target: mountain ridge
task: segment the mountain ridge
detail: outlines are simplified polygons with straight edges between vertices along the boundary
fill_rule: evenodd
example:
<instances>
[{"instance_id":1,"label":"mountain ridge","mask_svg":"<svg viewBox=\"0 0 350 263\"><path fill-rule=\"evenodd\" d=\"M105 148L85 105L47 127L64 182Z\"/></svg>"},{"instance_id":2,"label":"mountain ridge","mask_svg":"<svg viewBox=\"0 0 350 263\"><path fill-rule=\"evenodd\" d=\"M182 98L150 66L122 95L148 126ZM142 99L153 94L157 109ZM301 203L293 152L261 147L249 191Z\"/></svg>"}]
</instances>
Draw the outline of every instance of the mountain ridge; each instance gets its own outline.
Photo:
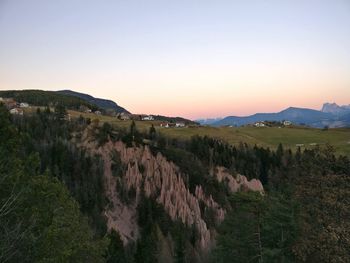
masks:
<instances>
[{"instance_id":1,"label":"mountain ridge","mask_svg":"<svg viewBox=\"0 0 350 263\"><path fill-rule=\"evenodd\" d=\"M78 92L70 90L58 90L60 91L56 91L56 93L77 97L97 106L100 108L107 110L108 109L112 109L116 111L118 113L131 113L128 111L124 108L118 105L118 104L111 100L99 98L94 97L88 94Z\"/></svg>"},{"instance_id":2,"label":"mountain ridge","mask_svg":"<svg viewBox=\"0 0 350 263\"><path fill-rule=\"evenodd\" d=\"M287 120L292 122L292 123L311 126L312 127L321 128L325 126L334 127L346 127L350 126L350 122L347 114L350 114L350 106L339 106L336 104L325 103L321 110L310 109L308 108L292 107L292 106L278 112L274 113L256 113L251 115L245 116L228 116L208 125L215 126L226 126L224 125L240 126L250 124L261 121L282 121Z\"/></svg>"}]
</instances>

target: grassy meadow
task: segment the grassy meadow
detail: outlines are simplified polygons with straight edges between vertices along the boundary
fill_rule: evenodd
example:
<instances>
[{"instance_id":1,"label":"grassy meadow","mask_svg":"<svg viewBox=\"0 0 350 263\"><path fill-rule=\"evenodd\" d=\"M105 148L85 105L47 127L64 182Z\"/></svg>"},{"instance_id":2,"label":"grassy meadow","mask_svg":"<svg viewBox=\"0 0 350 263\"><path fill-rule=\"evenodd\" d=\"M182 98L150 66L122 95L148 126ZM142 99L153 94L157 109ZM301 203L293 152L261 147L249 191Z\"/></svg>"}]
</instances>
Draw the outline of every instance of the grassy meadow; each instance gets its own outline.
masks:
<instances>
[{"instance_id":1,"label":"grassy meadow","mask_svg":"<svg viewBox=\"0 0 350 263\"><path fill-rule=\"evenodd\" d=\"M206 135L222 139L231 144L236 145L243 142L253 145L255 144L260 146L269 147L273 149L277 148L278 144L282 143L285 148L290 148L294 150L297 148L296 144L303 144L302 149L303 147L310 148L319 145L329 144L333 146L339 154L350 155L350 129L330 129L326 131L310 128L293 128L263 127L259 128L255 127L237 127L233 128L227 127L200 127L196 128L180 128L164 129L162 128L160 132L171 137L188 138L194 135Z\"/></svg>"}]
</instances>

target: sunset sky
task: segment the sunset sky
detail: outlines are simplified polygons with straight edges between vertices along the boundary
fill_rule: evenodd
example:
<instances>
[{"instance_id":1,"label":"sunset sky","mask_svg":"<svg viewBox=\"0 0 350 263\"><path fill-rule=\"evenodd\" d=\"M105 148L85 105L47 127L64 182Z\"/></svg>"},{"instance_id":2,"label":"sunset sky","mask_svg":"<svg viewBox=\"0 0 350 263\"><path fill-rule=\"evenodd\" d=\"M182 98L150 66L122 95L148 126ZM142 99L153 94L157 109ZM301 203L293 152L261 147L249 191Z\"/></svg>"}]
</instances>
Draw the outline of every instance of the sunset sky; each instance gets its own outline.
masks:
<instances>
[{"instance_id":1,"label":"sunset sky","mask_svg":"<svg viewBox=\"0 0 350 263\"><path fill-rule=\"evenodd\" d=\"M258 112L275 112L290 106L306 107L319 109L324 102L335 102L339 104L350 104L350 0L275 0L240 1L188 0L160 1L106 0L95 1L61 0L0 0L0 90L13 89L37 89L52 90L69 89L113 100L133 113L145 113L187 117L192 119L233 115L246 115Z\"/></svg>"}]
</instances>

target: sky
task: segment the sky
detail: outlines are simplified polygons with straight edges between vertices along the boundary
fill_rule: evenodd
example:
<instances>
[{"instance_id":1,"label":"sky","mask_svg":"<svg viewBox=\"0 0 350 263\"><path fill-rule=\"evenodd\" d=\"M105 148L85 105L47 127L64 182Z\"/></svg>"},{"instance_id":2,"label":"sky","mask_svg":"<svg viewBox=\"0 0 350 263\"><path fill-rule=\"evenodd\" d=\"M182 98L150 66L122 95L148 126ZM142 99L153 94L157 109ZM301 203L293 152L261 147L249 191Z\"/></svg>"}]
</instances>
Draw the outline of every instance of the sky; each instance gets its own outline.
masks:
<instances>
[{"instance_id":1,"label":"sky","mask_svg":"<svg viewBox=\"0 0 350 263\"><path fill-rule=\"evenodd\" d=\"M231 115L241 116L261 112L275 112L291 106L320 109L324 102L335 102L339 104L350 104L350 0L256 0L214 0L178 0L174 1L132 0L80 0L0 0L0 90L17 89L33 89L54 90L69 89L113 100L133 113L158 114L172 116L181 116L193 119L219 117Z\"/></svg>"}]
</instances>

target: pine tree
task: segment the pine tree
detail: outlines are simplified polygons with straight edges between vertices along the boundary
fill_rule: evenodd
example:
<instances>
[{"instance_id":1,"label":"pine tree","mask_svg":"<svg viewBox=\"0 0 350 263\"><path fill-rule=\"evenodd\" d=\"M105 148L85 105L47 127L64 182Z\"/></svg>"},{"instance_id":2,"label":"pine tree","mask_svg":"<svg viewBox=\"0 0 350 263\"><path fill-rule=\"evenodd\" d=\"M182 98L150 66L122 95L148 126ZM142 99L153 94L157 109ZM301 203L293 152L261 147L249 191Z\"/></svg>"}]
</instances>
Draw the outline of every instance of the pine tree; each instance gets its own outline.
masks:
<instances>
[{"instance_id":1,"label":"pine tree","mask_svg":"<svg viewBox=\"0 0 350 263\"><path fill-rule=\"evenodd\" d=\"M59 103L55 107L55 113L56 119L61 121L64 120L65 120L65 118L67 114L67 113L66 109L64 105Z\"/></svg>"},{"instance_id":2,"label":"pine tree","mask_svg":"<svg viewBox=\"0 0 350 263\"><path fill-rule=\"evenodd\" d=\"M156 136L156 130L153 124L152 124L149 131L149 136L151 140L154 140Z\"/></svg>"},{"instance_id":3,"label":"pine tree","mask_svg":"<svg viewBox=\"0 0 350 263\"><path fill-rule=\"evenodd\" d=\"M247 193L238 193L233 196L231 200L233 208L227 215L223 223L219 228L219 235L217 241L217 246L213 252L213 262L220 263L233 262L254 262L258 263L269 262L291 262L293 258L292 253L292 245L297 233L295 210L292 203L287 201L279 196L273 197L267 196L263 196L259 193L249 192Z\"/></svg>"},{"instance_id":4,"label":"pine tree","mask_svg":"<svg viewBox=\"0 0 350 263\"><path fill-rule=\"evenodd\" d=\"M110 241L108 247L106 261L108 263L124 263L126 262L126 258L123 243L118 232L113 229L112 230L108 236Z\"/></svg>"}]
</instances>

